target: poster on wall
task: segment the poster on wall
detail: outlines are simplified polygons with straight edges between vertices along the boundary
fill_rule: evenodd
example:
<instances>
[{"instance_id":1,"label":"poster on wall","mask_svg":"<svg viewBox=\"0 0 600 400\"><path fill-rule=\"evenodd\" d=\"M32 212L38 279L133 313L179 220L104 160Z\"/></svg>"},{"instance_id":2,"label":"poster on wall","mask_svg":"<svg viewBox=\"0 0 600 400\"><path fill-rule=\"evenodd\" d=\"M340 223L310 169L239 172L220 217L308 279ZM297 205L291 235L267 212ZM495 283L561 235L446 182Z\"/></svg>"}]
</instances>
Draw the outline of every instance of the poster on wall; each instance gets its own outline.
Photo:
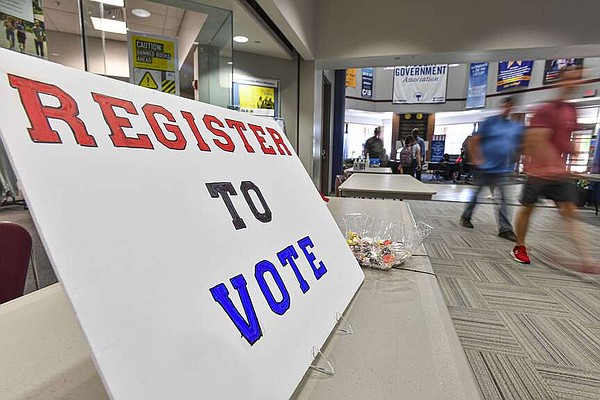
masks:
<instances>
[{"instance_id":1,"label":"poster on wall","mask_svg":"<svg viewBox=\"0 0 600 400\"><path fill-rule=\"evenodd\" d=\"M545 61L544 74L543 84L551 84L559 82L559 71L563 68L569 66L574 66L577 68L583 68L583 58L573 58L569 59L553 59Z\"/></svg>"},{"instance_id":2,"label":"poster on wall","mask_svg":"<svg viewBox=\"0 0 600 400\"><path fill-rule=\"evenodd\" d=\"M498 64L497 90L498 92L518 87L528 87L531 79L531 74L534 61L503 61Z\"/></svg>"},{"instance_id":3,"label":"poster on wall","mask_svg":"<svg viewBox=\"0 0 600 400\"><path fill-rule=\"evenodd\" d=\"M257 78L234 74L233 83L233 103L235 108L243 112L247 112L255 115L273 117L279 117L279 80Z\"/></svg>"},{"instance_id":4,"label":"poster on wall","mask_svg":"<svg viewBox=\"0 0 600 400\"><path fill-rule=\"evenodd\" d=\"M356 79L357 69L355 68L349 68L347 69L346 70L346 87L350 87L355 88L356 86Z\"/></svg>"},{"instance_id":5,"label":"poster on wall","mask_svg":"<svg viewBox=\"0 0 600 400\"><path fill-rule=\"evenodd\" d=\"M480 108L485 107L488 75L488 63L484 62L485 63L471 63L469 67L469 77L466 104L466 109Z\"/></svg>"},{"instance_id":6,"label":"poster on wall","mask_svg":"<svg viewBox=\"0 0 600 400\"><path fill-rule=\"evenodd\" d=\"M131 31L128 31L129 64L130 68L130 82L136 85L167 93L179 95L180 91L179 83L177 39L169 37L154 35Z\"/></svg>"},{"instance_id":7,"label":"poster on wall","mask_svg":"<svg viewBox=\"0 0 600 400\"><path fill-rule=\"evenodd\" d=\"M14 166L40 237L67 296L90 346L94 362L110 399L164 400L169 399L289 399L315 357L314 349L321 349L337 323L336 313L343 313L365 277L320 194L276 121L142 88L126 83L0 49L0 137ZM157 193L175 194L177 206L165 213L165 198Z\"/></svg>"},{"instance_id":8,"label":"poster on wall","mask_svg":"<svg viewBox=\"0 0 600 400\"><path fill-rule=\"evenodd\" d=\"M362 68L361 77L362 82L361 85L361 97L366 98L372 98L373 96L374 68Z\"/></svg>"},{"instance_id":9,"label":"poster on wall","mask_svg":"<svg viewBox=\"0 0 600 400\"><path fill-rule=\"evenodd\" d=\"M3 29L0 41L0 47L18 52L37 56L43 58L47 58L47 51L46 34L41 0L0 0L0 19Z\"/></svg>"},{"instance_id":10,"label":"poster on wall","mask_svg":"<svg viewBox=\"0 0 600 400\"><path fill-rule=\"evenodd\" d=\"M446 103L446 93L448 64L435 64L433 65L399 66L394 68L393 93L393 104L415 104Z\"/></svg>"}]
</instances>

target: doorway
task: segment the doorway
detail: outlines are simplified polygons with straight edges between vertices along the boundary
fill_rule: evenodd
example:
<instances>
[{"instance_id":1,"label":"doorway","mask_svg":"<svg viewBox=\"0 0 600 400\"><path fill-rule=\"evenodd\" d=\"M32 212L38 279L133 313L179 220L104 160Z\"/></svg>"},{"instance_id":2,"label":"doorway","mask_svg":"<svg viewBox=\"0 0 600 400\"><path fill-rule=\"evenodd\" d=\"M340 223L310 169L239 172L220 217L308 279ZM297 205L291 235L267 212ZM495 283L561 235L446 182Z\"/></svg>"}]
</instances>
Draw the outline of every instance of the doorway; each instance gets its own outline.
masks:
<instances>
[{"instance_id":1,"label":"doorway","mask_svg":"<svg viewBox=\"0 0 600 400\"><path fill-rule=\"evenodd\" d=\"M331 105L332 87L330 82L325 75L323 75L322 94L322 104L321 127L322 138L321 143L321 155L320 178L320 190L324 195L328 195L331 189L329 183L330 148L331 126Z\"/></svg>"}]
</instances>

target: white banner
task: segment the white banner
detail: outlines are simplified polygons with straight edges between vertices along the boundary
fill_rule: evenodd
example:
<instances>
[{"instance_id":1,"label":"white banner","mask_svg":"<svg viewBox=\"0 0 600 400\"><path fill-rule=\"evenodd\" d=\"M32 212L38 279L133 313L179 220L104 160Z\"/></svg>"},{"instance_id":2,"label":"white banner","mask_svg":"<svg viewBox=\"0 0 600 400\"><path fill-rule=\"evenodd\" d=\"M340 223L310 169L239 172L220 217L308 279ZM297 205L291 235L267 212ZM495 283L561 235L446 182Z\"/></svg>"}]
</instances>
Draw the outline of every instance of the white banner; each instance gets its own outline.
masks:
<instances>
[{"instance_id":1,"label":"white banner","mask_svg":"<svg viewBox=\"0 0 600 400\"><path fill-rule=\"evenodd\" d=\"M448 64L436 64L434 65L400 66L394 68L393 95L393 103L398 104L415 104L442 103L446 103L446 93Z\"/></svg>"},{"instance_id":2,"label":"white banner","mask_svg":"<svg viewBox=\"0 0 600 400\"><path fill-rule=\"evenodd\" d=\"M34 12L33 7L32 0L0 0L0 12L8 15L14 17L30 22L34 23Z\"/></svg>"},{"instance_id":3,"label":"white banner","mask_svg":"<svg viewBox=\"0 0 600 400\"><path fill-rule=\"evenodd\" d=\"M0 133L53 266L72 303L88 341L101 376L111 399L288 399L313 360L313 347L320 348L336 324L336 313L344 311L364 277L335 222L276 121L208 105L80 71L0 49Z\"/></svg>"}]
</instances>

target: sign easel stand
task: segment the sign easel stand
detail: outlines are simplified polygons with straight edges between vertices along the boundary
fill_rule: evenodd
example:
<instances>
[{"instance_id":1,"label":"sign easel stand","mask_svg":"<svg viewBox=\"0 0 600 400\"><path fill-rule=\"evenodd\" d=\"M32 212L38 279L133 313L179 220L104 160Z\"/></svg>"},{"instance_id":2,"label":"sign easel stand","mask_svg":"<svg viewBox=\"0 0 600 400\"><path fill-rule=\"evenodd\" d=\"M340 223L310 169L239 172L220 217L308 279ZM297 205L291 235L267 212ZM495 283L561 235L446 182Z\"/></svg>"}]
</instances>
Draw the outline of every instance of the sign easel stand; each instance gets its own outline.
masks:
<instances>
[{"instance_id":1,"label":"sign easel stand","mask_svg":"<svg viewBox=\"0 0 600 400\"><path fill-rule=\"evenodd\" d=\"M313 364L309 365L311 369L329 376L334 376L335 370L332 364L326 356L322 352L319 348L313 346L312 350L313 360ZM342 313L336 312L335 318L338 323L341 321L344 324L340 327L337 327L334 331L348 335L354 334L354 331L349 321L344 317ZM316 365L319 355L325 361L326 367Z\"/></svg>"}]
</instances>

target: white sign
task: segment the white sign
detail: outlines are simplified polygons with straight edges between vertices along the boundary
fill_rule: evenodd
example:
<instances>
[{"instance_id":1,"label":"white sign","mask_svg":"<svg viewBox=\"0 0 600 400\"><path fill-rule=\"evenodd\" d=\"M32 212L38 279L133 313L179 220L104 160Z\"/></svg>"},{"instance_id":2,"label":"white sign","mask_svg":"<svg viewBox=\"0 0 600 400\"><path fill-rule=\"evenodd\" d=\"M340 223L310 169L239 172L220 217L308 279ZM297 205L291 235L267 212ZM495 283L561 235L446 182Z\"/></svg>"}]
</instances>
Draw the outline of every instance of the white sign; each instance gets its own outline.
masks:
<instances>
[{"instance_id":1,"label":"white sign","mask_svg":"<svg viewBox=\"0 0 600 400\"><path fill-rule=\"evenodd\" d=\"M54 267L71 300L109 394L114 399L288 399L313 360L312 347L320 348L336 323L336 312L343 312L364 277L327 208L275 120L269 120L173 96L6 51L0 49L0 133L22 185L35 222Z\"/></svg>"},{"instance_id":2,"label":"white sign","mask_svg":"<svg viewBox=\"0 0 600 400\"><path fill-rule=\"evenodd\" d=\"M442 103L446 103L446 93L448 64L436 64L434 65L400 66L394 68L393 95L393 103L398 104L415 104Z\"/></svg>"},{"instance_id":3,"label":"white sign","mask_svg":"<svg viewBox=\"0 0 600 400\"><path fill-rule=\"evenodd\" d=\"M25 20L30 22L34 22L34 16L32 0L0 0L0 12L1 12L10 16Z\"/></svg>"}]
</instances>

